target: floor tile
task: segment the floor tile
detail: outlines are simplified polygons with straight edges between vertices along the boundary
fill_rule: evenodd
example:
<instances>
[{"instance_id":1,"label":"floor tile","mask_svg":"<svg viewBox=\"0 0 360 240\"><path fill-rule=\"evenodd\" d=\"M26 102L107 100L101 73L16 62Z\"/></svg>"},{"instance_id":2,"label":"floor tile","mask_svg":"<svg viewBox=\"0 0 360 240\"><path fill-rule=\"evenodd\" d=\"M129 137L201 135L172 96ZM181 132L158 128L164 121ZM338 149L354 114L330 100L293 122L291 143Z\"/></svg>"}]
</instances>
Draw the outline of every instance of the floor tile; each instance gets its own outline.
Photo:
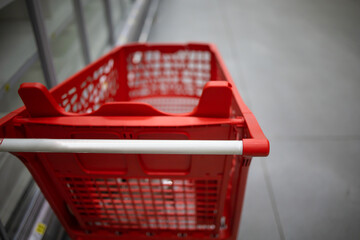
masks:
<instances>
[{"instance_id":1,"label":"floor tile","mask_svg":"<svg viewBox=\"0 0 360 240\"><path fill-rule=\"evenodd\" d=\"M253 158L249 171L247 186L246 191L238 237L238 240L265 239L272 240L281 239L278 231L278 227L275 220L273 210L265 180L263 169L261 165L263 161L268 161L267 159L259 158Z\"/></svg>"},{"instance_id":2,"label":"floor tile","mask_svg":"<svg viewBox=\"0 0 360 240\"><path fill-rule=\"evenodd\" d=\"M267 169L274 192L277 206L286 239L360 239L360 177L359 173L360 165L360 140L330 140L272 141L271 154L266 162Z\"/></svg>"},{"instance_id":3,"label":"floor tile","mask_svg":"<svg viewBox=\"0 0 360 240\"><path fill-rule=\"evenodd\" d=\"M249 174L239 239L360 239L360 187L359 166L360 136L360 93L360 52L358 23L360 19L360 5L359 1L321 0L314 1L260 0L223 1L163 1L150 40L165 42L203 41L216 43L247 105L251 108L271 143L270 156L266 159L254 159Z\"/></svg>"},{"instance_id":4,"label":"floor tile","mask_svg":"<svg viewBox=\"0 0 360 240\"><path fill-rule=\"evenodd\" d=\"M303 135L339 136L360 134L360 109L357 105L360 101L360 47L359 43L360 30L355 23L360 21L360 3L355 1L341 1L337 0L323 1L290 1L282 0L276 1L260 0L258 1L234 1L224 4L226 20L231 31L229 38L236 39L236 46L234 50L237 57L234 62L241 66L241 73L250 101L252 109L266 131L272 135L279 136L290 135L294 136Z\"/></svg>"}]
</instances>

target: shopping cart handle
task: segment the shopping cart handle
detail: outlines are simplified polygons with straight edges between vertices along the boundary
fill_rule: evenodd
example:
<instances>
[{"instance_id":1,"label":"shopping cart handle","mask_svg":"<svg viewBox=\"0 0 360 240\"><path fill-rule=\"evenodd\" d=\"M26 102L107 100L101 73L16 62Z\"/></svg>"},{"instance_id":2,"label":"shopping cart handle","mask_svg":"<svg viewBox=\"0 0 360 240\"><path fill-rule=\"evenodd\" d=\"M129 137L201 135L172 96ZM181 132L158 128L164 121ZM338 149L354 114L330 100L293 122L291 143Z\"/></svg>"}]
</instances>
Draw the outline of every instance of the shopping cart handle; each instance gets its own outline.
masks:
<instances>
[{"instance_id":1,"label":"shopping cart handle","mask_svg":"<svg viewBox=\"0 0 360 240\"><path fill-rule=\"evenodd\" d=\"M4 139L0 139L0 152L45 152L68 153L111 153L134 154L191 154L214 155L243 155L243 141L233 140L118 140L96 139L40 139L6 138Z\"/></svg>"}]
</instances>

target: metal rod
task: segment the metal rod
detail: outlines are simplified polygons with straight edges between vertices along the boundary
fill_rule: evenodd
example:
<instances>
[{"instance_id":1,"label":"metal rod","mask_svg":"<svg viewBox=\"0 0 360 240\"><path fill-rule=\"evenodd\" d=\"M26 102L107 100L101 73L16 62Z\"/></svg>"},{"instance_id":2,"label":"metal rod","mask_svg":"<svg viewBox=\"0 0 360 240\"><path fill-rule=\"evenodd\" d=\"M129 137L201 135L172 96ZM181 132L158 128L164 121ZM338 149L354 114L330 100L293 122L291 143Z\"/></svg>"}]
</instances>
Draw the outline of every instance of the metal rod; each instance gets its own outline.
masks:
<instances>
[{"instance_id":1,"label":"metal rod","mask_svg":"<svg viewBox=\"0 0 360 240\"><path fill-rule=\"evenodd\" d=\"M159 4L159 0L152 0L150 4L150 5L145 21L139 38L139 42L145 42L147 41L150 34L151 29L153 24L153 22L156 16L157 11Z\"/></svg>"},{"instance_id":2,"label":"metal rod","mask_svg":"<svg viewBox=\"0 0 360 240\"><path fill-rule=\"evenodd\" d=\"M44 23L44 19L42 11L41 6L38 0L26 0L27 7L30 19L34 33L41 63L44 75L45 81L48 87L49 88L53 87L57 85L55 70L53 63L51 51Z\"/></svg>"},{"instance_id":3,"label":"metal rod","mask_svg":"<svg viewBox=\"0 0 360 240\"><path fill-rule=\"evenodd\" d=\"M146 13L150 3L150 1L142 0L136 0L133 4L130 12L123 27L119 37L118 38L116 44L117 46L130 42L134 42L138 41L144 21L145 21Z\"/></svg>"},{"instance_id":4,"label":"metal rod","mask_svg":"<svg viewBox=\"0 0 360 240\"><path fill-rule=\"evenodd\" d=\"M8 138L0 140L0 152L46 152L69 153L111 153L134 154L192 154L215 155L241 155L243 152L243 145L242 141L230 140L131 140L79 139L19 139Z\"/></svg>"},{"instance_id":5,"label":"metal rod","mask_svg":"<svg viewBox=\"0 0 360 240\"><path fill-rule=\"evenodd\" d=\"M80 0L73 0L74 9L74 13L76 17L76 23L78 28L79 34L82 50L83 57L86 65L90 63L91 61L90 53L89 49L89 45L88 41L84 15L83 6Z\"/></svg>"},{"instance_id":6,"label":"metal rod","mask_svg":"<svg viewBox=\"0 0 360 240\"><path fill-rule=\"evenodd\" d=\"M116 42L115 36L114 34L114 30L113 17L111 9L111 4L110 0L104 0L105 15L108 29L109 33L109 41L112 47L115 46Z\"/></svg>"}]
</instances>

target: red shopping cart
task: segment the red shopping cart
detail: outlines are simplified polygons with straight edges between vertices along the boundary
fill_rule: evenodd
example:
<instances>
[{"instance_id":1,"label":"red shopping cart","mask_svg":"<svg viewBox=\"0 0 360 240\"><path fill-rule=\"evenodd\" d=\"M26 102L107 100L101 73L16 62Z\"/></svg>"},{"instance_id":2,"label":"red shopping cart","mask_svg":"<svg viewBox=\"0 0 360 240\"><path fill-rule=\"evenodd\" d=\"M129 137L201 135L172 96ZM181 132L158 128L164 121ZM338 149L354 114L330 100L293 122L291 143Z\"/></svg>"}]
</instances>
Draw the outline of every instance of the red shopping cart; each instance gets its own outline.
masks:
<instances>
[{"instance_id":1,"label":"red shopping cart","mask_svg":"<svg viewBox=\"0 0 360 240\"><path fill-rule=\"evenodd\" d=\"M252 113L243 102L216 48L207 44L130 44L116 49L49 91L40 83L23 83L18 92L25 105L0 120L0 151L8 151L16 156L26 165L69 235L74 239L175 239L185 237L189 239L236 239L240 218L248 169L253 156L266 156L269 152L269 144Z\"/></svg>"}]
</instances>

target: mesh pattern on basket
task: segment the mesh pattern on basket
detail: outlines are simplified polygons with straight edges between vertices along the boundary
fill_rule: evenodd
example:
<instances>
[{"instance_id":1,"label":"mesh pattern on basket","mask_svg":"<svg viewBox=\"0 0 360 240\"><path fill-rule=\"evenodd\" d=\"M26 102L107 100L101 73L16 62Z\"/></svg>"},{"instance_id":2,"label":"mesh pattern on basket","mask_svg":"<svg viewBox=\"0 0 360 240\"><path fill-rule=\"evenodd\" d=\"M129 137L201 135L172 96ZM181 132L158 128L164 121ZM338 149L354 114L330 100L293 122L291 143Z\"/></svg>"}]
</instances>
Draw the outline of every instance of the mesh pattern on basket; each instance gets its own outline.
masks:
<instances>
[{"instance_id":1,"label":"mesh pattern on basket","mask_svg":"<svg viewBox=\"0 0 360 240\"><path fill-rule=\"evenodd\" d=\"M107 62L94 71L88 76L84 78L85 80L74 86L61 96L60 104L67 112L84 113L89 113L98 109L103 103L113 101L119 87L118 76L118 71L114 67L114 60L110 58Z\"/></svg>"},{"instance_id":2,"label":"mesh pattern on basket","mask_svg":"<svg viewBox=\"0 0 360 240\"><path fill-rule=\"evenodd\" d=\"M189 112L197 105L197 101L191 100L184 103L184 97L191 97L197 99L200 97L204 86L211 78L211 54L207 51L180 50L173 53L165 53L158 51L135 52L129 55L127 59L127 81L129 89L129 96L131 100L137 99L141 99L145 102L152 104L160 110L172 113ZM171 96L171 101L170 98L158 98L161 96ZM151 97L156 98L156 100L148 99Z\"/></svg>"},{"instance_id":3,"label":"mesh pattern on basket","mask_svg":"<svg viewBox=\"0 0 360 240\"><path fill-rule=\"evenodd\" d=\"M112 230L127 229L151 229L174 230L214 230L217 216L218 199L219 191L219 179L206 180L200 179L195 180L167 179L151 179L145 178L141 179L131 178L126 179L122 178L96 178L75 178L67 177L62 180L66 187L68 196L71 200L74 210L80 217L79 221L86 226Z\"/></svg>"},{"instance_id":4,"label":"mesh pattern on basket","mask_svg":"<svg viewBox=\"0 0 360 240\"><path fill-rule=\"evenodd\" d=\"M198 98L184 97L174 97L168 96L170 97L158 97L144 98L132 100L135 102L144 102L149 104L161 111L169 113L182 113L191 112L194 108L198 104L199 100Z\"/></svg>"}]
</instances>

